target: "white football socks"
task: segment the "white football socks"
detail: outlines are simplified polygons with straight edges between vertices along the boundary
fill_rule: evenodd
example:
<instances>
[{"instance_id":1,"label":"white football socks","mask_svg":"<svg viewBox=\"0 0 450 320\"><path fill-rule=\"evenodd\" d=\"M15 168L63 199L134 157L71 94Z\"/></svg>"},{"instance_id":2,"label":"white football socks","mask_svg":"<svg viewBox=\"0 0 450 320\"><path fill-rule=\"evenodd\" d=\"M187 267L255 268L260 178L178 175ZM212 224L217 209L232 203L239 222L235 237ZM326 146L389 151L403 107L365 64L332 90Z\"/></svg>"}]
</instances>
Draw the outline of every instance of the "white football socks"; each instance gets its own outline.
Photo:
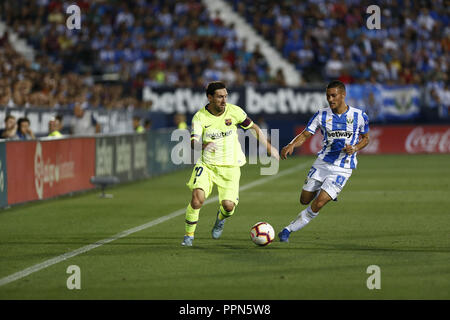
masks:
<instances>
[{"instance_id":1,"label":"white football socks","mask_svg":"<svg viewBox=\"0 0 450 320\"><path fill-rule=\"evenodd\" d=\"M311 207L309 205L308 207L298 214L297 218L290 223L286 228L291 232L293 232L297 231L301 229L305 226L314 218L320 213L318 212L316 213L312 211Z\"/></svg>"}]
</instances>

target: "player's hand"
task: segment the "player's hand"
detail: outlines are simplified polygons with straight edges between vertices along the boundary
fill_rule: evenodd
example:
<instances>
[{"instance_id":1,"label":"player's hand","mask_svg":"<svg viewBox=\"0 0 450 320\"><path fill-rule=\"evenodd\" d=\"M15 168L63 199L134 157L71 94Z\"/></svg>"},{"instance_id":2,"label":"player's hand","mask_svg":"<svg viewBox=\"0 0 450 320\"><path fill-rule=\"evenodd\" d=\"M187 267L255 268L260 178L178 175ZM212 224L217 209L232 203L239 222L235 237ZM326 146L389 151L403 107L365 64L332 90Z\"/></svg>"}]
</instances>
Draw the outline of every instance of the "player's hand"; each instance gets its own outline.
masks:
<instances>
[{"instance_id":1,"label":"player's hand","mask_svg":"<svg viewBox=\"0 0 450 320\"><path fill-rule=\"evenodd\" d=\"M272 146L271 145L269 151L268 149L269 155L270 155L275 158L275 159L279 161L280 159L280 157L277 149Z\"/></svg>"},{"instance_id":2,"label":"player's hand","mask_svg":"<svg viewBox=\"0 0 450 320\"><path fill-rule=\"evenodd\" d=\"M283 148L281 152L281 159L287 159L287 155L292 155L294 148L295 147L291 144L289 144L284 147Z\"/></svg>"},{"instance_id":3,"label":"player's hand","mask_svg":"<svg viewBox=\"0 0 450 320\"><path fill-rule=\"evenodd\" d=\"M203 145L203 150L206 151L210 152L214 152L218 149L217 148L214 142L209 142L204 144Z\"/></svg>"},{"instance_id":4,"label":"player's hand","mask_svg":"<svg viewBox=\"0 0 450 320\"><path fill-rule=\"evenodd\" d=\"M357 151L355 149L354 146L349 145L345 145L345 146L342 150L349 155L351 155Z\"/></svg>"}]
</instances>

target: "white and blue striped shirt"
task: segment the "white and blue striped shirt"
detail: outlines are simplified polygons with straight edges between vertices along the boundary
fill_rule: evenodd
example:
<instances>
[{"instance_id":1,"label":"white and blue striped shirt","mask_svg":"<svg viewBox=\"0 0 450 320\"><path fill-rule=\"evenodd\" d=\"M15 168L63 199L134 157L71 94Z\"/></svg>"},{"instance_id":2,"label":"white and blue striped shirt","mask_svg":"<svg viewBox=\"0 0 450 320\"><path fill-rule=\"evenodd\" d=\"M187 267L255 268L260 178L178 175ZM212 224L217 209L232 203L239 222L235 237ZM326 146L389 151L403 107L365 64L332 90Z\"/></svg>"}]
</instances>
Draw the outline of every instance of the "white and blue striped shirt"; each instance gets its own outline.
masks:
<instances>
[{"instance_id":1,"label":"white and blue striped shirt","mask_svg":"<svg viewBox=\"0 0 450 320\"><path fill-rule=\"evenodd\" d=\"M356 152L350 156L342 150L347 144L352 146L358 143L360 134L366 134L369 130L369 123L368 116L360 109L348 106L348 110L344 113L339 115L332 112L331 108L328 107L320 109L309 121L306 128L307 131L314 134L319 127L323 135L323 148L318 153L319 158L328 163L344 168L355 169L357 165Z\"/></svg>"}]
</instances>

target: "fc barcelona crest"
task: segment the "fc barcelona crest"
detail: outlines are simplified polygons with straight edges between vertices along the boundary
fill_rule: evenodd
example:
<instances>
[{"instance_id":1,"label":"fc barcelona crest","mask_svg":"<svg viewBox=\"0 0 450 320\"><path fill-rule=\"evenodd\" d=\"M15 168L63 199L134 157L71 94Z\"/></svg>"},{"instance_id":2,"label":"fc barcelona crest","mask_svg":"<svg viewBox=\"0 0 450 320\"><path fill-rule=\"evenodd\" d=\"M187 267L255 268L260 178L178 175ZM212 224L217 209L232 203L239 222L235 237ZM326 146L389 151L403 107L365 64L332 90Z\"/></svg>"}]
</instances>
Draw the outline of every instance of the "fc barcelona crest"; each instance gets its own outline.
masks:
<instances>
[{"instance_id":1,"label":"fc barcelona crest","mask_svg":"<svg viewBox=\"0 0 450 320\"><path fill-rule=\"evenodd\" d=\"M229 126L232 124L232 119L225 119L225 123L228 127Z\"/></svg>"}]
</instances>

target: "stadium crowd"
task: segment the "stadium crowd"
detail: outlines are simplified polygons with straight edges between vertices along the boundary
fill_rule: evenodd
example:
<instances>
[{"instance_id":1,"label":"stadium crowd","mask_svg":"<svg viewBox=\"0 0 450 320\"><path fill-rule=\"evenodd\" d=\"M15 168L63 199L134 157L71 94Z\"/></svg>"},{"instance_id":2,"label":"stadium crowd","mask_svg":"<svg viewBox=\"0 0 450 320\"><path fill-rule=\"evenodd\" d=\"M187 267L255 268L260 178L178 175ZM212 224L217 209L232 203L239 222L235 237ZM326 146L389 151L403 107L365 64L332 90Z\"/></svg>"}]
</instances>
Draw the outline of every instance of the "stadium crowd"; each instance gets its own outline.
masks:
<instances>
[{"instance_id":1,"label":"stadium crowd","mask_svg":"<svg viewBox=\"0 0 450 320\"><path fill-rule=\"evenodd\" d=\"M229 85L286 86L281 69L272 77L267 62L258 47L253 51L248 51L245 39L238 39L233 25L226 25L217 12L209 12L200 0L141 0L121 1L111 0L75 1L82 11L82 29L69 31L66 26L66 8L73 2L61 0L18 0L3 2L0 19L37 50L34 62L27 61L8 44L6 32L0 40L0 105L20 107L35 106L54 108L79 104L93 108L151 108L149 104L140 100L143 86L202 87L211 80L223 80ZM347 83L417 84L427 87L426 100L429 105L448 103L448 72L450 41L449 17L443 0L431 1L382 1L381 30L370 30L366 28L364 10L372 2L367 0L331 1L273 1L227 0L249 23L302 72L306 84L337 79Z\"/></svg>"},{"instance_id":2,"label":"stadium crowd","mask_svg":"<svg viewBox=\"0 0 450 320\"><path fill-rule=\"evenodd\" d=\"M91 107L120 108L128 106L145 107L147 105L135 96L125 94L123 85L118 83L114 84L95 83L93 74L80 74L72 71L63 72L62 64L54 61L48 56L43 54L38 54L33 62L29 61L16 51L6 39L6 33L0 41L0 105L8 107L26 107L37 106L47 108L74 107L77 103Z\"/></svg>"},{"instance_id":3,"label":"stadium crowd","mask_svg":"<svg viewBox=\"0 0 450 320\"><path fill-rule=\"evenodd\" d=\"M130 106L141 108L150 107L139 100L139 93L144 85L154 87L162 86L185 87L203 86L207 82L221 79L232 85L254 84L285 85L283 76L279 71L275 77L270 76L268 64L258 48L251 52L246 48L246 41L238 39L233 25L228 26L220 19L209 13L200 1L160 1L136 0L123 2L115 1L76 1L82 12L82 28L78 30L67 30L65 9L72 2L49 0L20 0L5 3L0 17L13 30L35 48L38 53L34 63L27 62L8 45L4 35L0 52L0 64L2 90L7 90L1 104L20 106L37 105L54 108L63 105L73 106L77 102L85 103L92 107L112 108ZM97 81L103 75L115 75L120 85L111 85Z\"/></svg>"},{"instance_id":4,"label":"stadium crowd","mask_svg":"<svg viewBox=\"0 0 450 320\"><path fill-rule=\"evenodd\" d=\"M443 0L433 1L373 1L369 0L333 1L316 0L305 1L295 0L278 2L272 1L228 0L236 11L241 15L292 63L308 77L318 76L326 81L337 78L346 83L360 83L372 80L386 84L423 84L429 81L447 80L450 46L450 33L448 9ZM365 13L366 8L376 2L381 9L381 29L370 30L366 25L366 20L370 15Z\"/></svg>"}]
</instances>

